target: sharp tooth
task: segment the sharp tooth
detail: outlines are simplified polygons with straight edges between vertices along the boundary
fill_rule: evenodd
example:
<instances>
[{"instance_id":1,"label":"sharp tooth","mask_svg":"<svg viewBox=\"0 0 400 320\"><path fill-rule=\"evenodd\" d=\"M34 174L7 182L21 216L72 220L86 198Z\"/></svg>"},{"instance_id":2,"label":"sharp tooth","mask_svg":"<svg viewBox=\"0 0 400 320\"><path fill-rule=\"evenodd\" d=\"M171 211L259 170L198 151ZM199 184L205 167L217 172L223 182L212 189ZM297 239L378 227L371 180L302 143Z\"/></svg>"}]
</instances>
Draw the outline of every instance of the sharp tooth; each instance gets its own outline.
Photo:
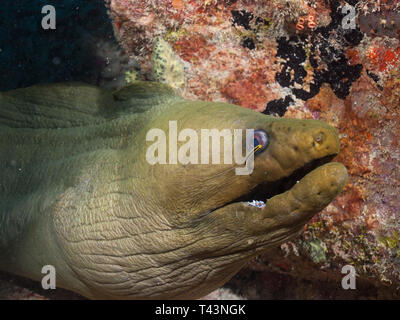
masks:
<instances>
[{"instance_id":1,"label":"sharp tooth","mask_svg":"<svg viewBox=\"0 0 400 320\"><path fill-rule=\"evenodd\" d=\"M265 207L265 202L261 201L254 200L250 202L247 203L250 205L256 207L261 208L261 209Z\"/></svg>"}]
</instances>

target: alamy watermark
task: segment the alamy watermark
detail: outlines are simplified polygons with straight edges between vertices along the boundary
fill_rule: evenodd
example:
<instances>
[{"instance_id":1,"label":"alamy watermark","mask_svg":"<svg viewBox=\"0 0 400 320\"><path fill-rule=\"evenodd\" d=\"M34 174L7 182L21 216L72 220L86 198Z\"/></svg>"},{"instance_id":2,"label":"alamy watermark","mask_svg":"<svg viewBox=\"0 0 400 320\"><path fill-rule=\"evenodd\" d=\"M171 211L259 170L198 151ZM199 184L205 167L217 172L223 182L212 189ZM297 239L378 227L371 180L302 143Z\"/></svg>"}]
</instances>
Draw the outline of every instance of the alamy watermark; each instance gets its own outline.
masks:
<instances>
[{"instance_id":1,"label":"alamy watermark","mask_svg":"<svg viewBox=\"0 0 400 320\"><path fill-rule=\"evenodd\" d=\"M148 131L146 137L146 142L155 142L147 148L146 157L147 162L152 165L159 164L210 164L211 157L211 164L221 164L221 139L223 139L223 164L236 164L243 167L234 168L236 175L249 175L253 172L254 166L254 153L255 149L254 142L254 129L236 129L232 130L228 129L201 129L200 135L193 129L187 128L178 132L177 120L169 121L168 142L167 146L167 134L161 129L155 128ZM246 146L246 152L243 156L243 131L245 131L246 138L245 142ZM178 148L178 142L184 143ZM167 157L167 149L168 147L168 160Z\"/></svg>"},{"instance_id":2,"label":"alamy watermark","mask_svg":"<svg viewBox=\"0 0 400 320\"><path fill-rule=\"evenodd\" d=\"M351 29L356 29L356 16L357 14L356 9L355 7L348 4L347 4L343 6L341 10L342 14L345 14L344 18L342 20L342 28L346 30Z\"/></svg>"},{"instance_id":3,"label":"alamy watermark","mask_svg":"<svg viewBox=\"0 0 400 320\"><path fill-rule=\"evenodd\" d=\"M342 274L346 274L342 279L341 284L343 289L346 290L350 289L355 290L356 288L356 271L354 266L350 265L344 265L341 271Z\"/></svg>"},{"instance_id":4,"label":"alamy watermark","mask_svg":"<svg viewBox=\"0 0 400 320\"><path fill-rule=\"evenodd\" d=\"M52 29L52 30L56 29L56 10L54 6L50 5L46 5L42 7L41 13L46 15L42 18L41 25L44 30Z\"/></svg>"},{"instance_id":5,"label":"alamy watermark","mask_svg":"<svg viewBox=\"0 0 400 320\"><path fill-rule=\"evenodd\" d=\"M41 273L46 275L43 277L41 282L42 288L46 290L51 289L56 289L56 270L54 266L50 265L46 265L42 267Z\"/></svg>"}]
</instances>

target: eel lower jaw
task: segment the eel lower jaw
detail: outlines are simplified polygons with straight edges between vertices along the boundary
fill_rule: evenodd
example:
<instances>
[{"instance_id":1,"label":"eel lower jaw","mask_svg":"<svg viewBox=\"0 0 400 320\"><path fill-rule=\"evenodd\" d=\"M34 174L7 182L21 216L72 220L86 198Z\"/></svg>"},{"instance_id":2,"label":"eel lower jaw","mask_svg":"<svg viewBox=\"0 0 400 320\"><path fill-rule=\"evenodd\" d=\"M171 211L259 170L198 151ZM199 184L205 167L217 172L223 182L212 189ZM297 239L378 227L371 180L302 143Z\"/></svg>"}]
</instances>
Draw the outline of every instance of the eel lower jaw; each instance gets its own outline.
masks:
<instances>
[{"instance_id":1,"label":"eel lower jaw","mask_svg":"<svg viewBox=\"0 0 400 320\"><path fill-rule=\"evenodd\" d=\"M347 170L341 163L329 162L333 157L327 157L313 162L296 171L289 177L285 178L278 182L271 184L263 183L247 194L211 212L212 214L223 215L232 215L233 220L239 219L238 223L245 223L251 229L263 231L263 224L271 226L271 224L288 225L303 225L315 214L321 211L342 191L347 181Z\"/></svg>"},{"instance_id":2,"label":"eel lower jaw","mask_svg":"<svg viewBox=\"0 0 400 320\"><path fill-rule=\"evenodd\" d=\"M300 168L296 170L289 176L281 179L277 181L269 182L265 182L258 185L255 188L245 195L231 202L231 203L240 202L247 202L248 205L256 207L262 209L265 207L267 201L273 197L286 192L293 188L296 184L300 183L303 178L308 174L320 167L330 162L336 155L331 155L311 161Z\"/></svg>"}]
</instances>

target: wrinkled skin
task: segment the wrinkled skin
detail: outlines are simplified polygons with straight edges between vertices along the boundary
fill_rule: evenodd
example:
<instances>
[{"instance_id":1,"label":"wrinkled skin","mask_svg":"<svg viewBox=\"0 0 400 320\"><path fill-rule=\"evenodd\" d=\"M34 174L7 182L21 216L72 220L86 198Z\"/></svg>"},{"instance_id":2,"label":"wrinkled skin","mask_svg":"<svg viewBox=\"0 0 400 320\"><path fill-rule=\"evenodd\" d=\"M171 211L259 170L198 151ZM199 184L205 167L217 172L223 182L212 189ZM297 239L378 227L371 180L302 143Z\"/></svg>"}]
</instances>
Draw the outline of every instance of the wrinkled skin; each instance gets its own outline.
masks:
<instances>
[{"instance_id":1,"label":"wrinkled skin","mask_svg":"<svg viewBox=\"0 0 400 320\"><path fill-rule=\"evenodd\" d=\"M42 278L41 270L44 265L54 265L57 272L57 285L91 298L141 299L198 298L223 285L251 258L298 235L305 223L330 203L343 188L347 179L346 169L340 163L329 163L318 167L309 173L290 189L269 199L264 208L253 207L246 202L234 201L262 182L271 182L270 186L313 160L336 155L339 151L339 140L336 131L326 123L310 120L278 119L230 104L188 101L173 95L170 89L161 85L139 82L114 94L86 85L54 85L15 90L0 97L0 193L0 266L3 270L37 280ZM269 137L269 146L254 158L255 167L251 175L236 176L233 164L210 165L202 164L150 165L144 156L151 142L146 142L146 133L153 128L160 128L167 132L169 120L178 120L178 129L193 128L200 134L200 129L264 129Z\"/></svg>"}]
</instances>

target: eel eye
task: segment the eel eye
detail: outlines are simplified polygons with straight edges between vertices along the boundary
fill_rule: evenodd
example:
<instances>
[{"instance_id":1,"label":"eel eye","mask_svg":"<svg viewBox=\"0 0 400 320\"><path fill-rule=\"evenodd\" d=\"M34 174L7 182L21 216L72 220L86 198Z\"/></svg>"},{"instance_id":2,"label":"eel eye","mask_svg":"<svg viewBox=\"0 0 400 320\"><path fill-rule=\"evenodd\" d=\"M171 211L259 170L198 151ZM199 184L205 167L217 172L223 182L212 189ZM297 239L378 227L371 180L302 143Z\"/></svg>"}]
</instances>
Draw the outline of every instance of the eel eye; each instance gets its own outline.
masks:
<instances>
[{"instance_id":1,"label":"eel eye","mask_svg":"<svg viewBox=\"0 0 400 320\"><path fill-rule=\"evenodd\" d=\"M255 130L254 133L254 147L260 146L256 152L255 151L255 155L259 154L260 153L266 149L269 144L269 140L268 136L266 132L262 130Z\"/></svg>"}]
</instances>

